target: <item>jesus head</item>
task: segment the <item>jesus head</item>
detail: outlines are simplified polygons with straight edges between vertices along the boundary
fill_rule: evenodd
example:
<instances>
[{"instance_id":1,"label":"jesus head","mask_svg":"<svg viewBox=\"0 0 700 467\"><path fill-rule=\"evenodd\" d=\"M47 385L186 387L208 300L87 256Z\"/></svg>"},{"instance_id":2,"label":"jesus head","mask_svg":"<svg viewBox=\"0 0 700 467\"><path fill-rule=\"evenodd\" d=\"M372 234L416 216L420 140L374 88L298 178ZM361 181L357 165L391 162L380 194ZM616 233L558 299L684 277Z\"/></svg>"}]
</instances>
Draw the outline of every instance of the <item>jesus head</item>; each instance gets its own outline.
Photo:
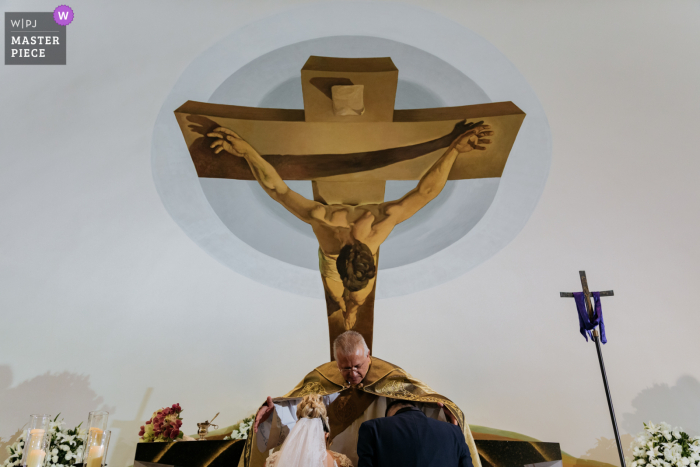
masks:
<instances>
[{"instance_id":1,"label":"jesus head","mask_svg":"<svg viewBox=\"0 0 700 467\"><path fill-rule=\"evenodd\" d=\"M342 376L352 387L360 384L365 377L369 368L371 362L369 349L362 335L354 331L346 331L338 336L333 343L333 351L335 359Z\"/></svg>"},{"instance_id":2,"label":"jesus head","mask_svg":"<svg viewBox=\"0 0 700 467\"><path fill-rule=\"evenodd\" d=\"M351 292L356 292L366 287L371 279L375 277L376 273L375 259L369 247L365 244L357 240L352 243L344 245L341 249L336 262L338 272L345 288Z\"/></svg>"}]
</instances>

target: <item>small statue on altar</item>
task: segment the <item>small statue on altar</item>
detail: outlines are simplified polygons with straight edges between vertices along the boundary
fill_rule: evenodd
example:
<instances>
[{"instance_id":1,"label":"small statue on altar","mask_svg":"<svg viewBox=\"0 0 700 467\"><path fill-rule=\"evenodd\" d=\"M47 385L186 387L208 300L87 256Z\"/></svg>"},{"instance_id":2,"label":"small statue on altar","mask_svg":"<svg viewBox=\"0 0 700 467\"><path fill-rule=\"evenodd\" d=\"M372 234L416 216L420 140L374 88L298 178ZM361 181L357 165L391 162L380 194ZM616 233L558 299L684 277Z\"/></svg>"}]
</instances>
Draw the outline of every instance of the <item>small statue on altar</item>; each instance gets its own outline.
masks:
<instances>
[{"instance_id":1,"label":"small statue on altar","mask_svg":"<svg viewBox=\"0 0 700 467\"><path fill-rule=\"evenodd\" d=\"M208 420L202 423L197 423L198 429L199 440L205 440L205 438L208 433L209 428L212 427L216 429L218 428L218 425L213 424L214 419L220 414L218 412L212 419L211 423Z\"/></svg>"}]
</instances>

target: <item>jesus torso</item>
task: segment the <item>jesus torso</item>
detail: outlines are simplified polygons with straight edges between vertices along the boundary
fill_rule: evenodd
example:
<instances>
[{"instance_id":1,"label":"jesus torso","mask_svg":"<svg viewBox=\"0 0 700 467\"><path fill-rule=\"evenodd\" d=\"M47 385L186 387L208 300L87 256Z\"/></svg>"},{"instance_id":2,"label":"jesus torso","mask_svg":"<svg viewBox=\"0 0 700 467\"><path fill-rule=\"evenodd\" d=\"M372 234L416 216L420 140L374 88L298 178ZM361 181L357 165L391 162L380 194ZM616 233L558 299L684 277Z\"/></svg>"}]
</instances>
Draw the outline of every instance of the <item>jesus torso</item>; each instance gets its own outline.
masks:
<instances>
[{"instance_id":1,"label":"jesus torso","mask_svg":"<svg viewBox=\"0 0 700 467\"><path fill-rule=\"evenodd\" d=\"M395 226L392 216L386 213L380 204L371 204L359 206L339 205L318 206L311 213L311 225L320 245L321 250L328 255L338 255L343 246L358 241L366 244L374 255L378 252L379 246L384 242Z\"/></svg>"}]
</instances>

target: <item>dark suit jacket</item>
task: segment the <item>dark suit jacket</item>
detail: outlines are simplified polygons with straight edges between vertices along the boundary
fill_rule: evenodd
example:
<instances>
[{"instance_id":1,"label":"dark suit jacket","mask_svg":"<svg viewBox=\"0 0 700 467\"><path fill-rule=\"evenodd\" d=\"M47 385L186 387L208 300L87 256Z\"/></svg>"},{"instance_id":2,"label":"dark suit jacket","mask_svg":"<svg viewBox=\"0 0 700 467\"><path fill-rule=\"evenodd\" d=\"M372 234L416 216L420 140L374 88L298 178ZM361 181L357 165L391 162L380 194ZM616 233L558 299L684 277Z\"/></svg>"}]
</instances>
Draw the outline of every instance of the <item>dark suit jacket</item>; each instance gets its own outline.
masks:
<instances>
[{"instance_id":1,"label":"dark suit jacket","mask_svg":"<svg viewBox=\"0 0 700 467\"><path fill-rule=\"evenodd\" d=\"M358 467L473 467L470 453L463 434L458 426L429 418L417 408L405 408L400 410L393 416L366 421L360 426L357 451L359 459Z\"/></svg>"}]
</instances>

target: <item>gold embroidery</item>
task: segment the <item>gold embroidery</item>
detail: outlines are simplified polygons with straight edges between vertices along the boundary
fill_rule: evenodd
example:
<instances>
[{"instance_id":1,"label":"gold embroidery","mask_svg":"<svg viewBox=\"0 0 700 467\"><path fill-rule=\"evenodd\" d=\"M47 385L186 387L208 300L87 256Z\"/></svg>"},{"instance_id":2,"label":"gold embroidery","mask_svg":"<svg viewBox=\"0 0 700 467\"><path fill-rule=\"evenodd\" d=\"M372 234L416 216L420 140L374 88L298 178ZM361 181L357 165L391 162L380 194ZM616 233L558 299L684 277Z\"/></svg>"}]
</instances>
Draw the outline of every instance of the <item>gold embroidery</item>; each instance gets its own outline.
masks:
<instances>
[{"instance_id":1,"label":"gold embroidery","mask_svg":"<svg viewBox=\"0 0 700 467\"><path fill-rule=\"evenodd\" d=\"M394 379L388 379L378 383L372 388L376 394L392 398L396 398L413 400L417 397L408 390L408 385L404 380Z\"/></svg>"},{"instance_id":2,"label":"gold embroidery","mask_svg":"<svg viewBox=\"0 0 700 467\"><path fill-rule=\"evenodd\" d=\"M441 403L445 405L456 418L461 427L465 427L463 413L452 401L434 392L430 387L418 380L412 378L399 375L392 375L379 381L365 390L378 395L395 399L400 399L428 403Z\"/></svg>"},{"instance_id":3,"label":"gold embroidery","mask_svg":"<svg viewBox=\"0 0 700 467\"><path fill-rule=\"evenodd\" d=\"M312 394L328 395L339 391L342 388L324 379L320 380L319 375L312 372L291 391L280 398L276 398L275 400L282 400L300 398L305 395Z\"/></svg>"},{"instance_id":4,"label":"gold embroidery","mask_svg":"<svg viewBox=\"0 0 700 467\"><path fill-rule=\"evenodd\" d=\"M325 391L322 385L318 382L310 382L305 384L302 388L295 396L300 398L312 394L324 394Z\"/></svg>"}]
</instances>

